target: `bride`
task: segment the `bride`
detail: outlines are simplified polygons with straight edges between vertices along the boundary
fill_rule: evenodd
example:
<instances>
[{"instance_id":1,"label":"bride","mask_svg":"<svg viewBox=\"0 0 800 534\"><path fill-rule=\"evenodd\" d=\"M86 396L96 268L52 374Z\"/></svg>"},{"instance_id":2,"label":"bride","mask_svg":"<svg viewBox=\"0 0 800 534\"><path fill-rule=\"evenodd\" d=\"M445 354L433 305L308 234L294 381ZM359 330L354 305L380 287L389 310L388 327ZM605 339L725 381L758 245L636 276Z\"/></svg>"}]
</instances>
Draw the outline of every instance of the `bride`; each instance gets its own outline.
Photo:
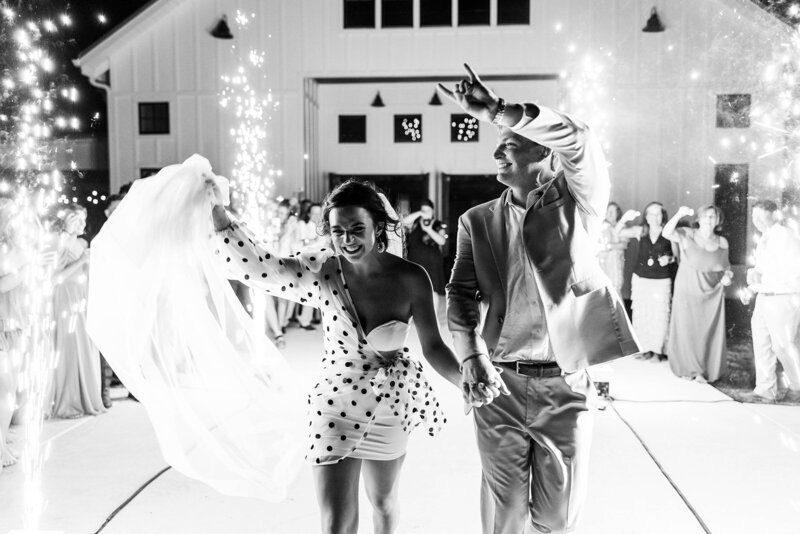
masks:
<instances>
[{"instance_id":1,"label":"bride","mask_svg":"<svg viewBox=\"0 0 800 534\"><path fill-rule=\"evenodd\" d=\"M420 363L410 357L404 344L413 318L425 358L437 372L459 388L462 382L458 361L439 335L429 278L421 267L389 252L399 221L386 200L368 183L351 180L337 187L323 203L323 234L329 235L334 249L321 248L282 258L263 248L259 239L226 212L226 184L212 174L207 161L195 155L182 165L165 168L158 176L137 182L109 222L109 235L97 237L90 276L90 329L101 349L148 410L168 461L182 471L228 493L278 499L291 475L287 458L293 445L285 439L290 418L284 410L286 394L293 388L275 348L251 332L242 310L236 308L219 278L233 278L277 296L321 309L325 347L319 379L308 396L308 434L304 457L312 466L324 533L357 532L359 477L363 471L376 533L392 533L397 525L398 476L402 466L409 432L419 425L433 436L446 421ZM125 273L118 256L136 258L126 271L142 283L121 291L112 283ZM210 200L214 231L211 263L205 259L208 248L208 204ZM126 300L142 313L122 313ZM189 311L203 315L202 320L186 318ZM192 439L174 427L187 425ZM214 336L215 328L226 334L222 342ZM139 340L134 351L125 341ZM146 236L156 237L160 251ZM141 233L128 228L147 225ZM129 322L124 328L114 327L120 321Z\"/></svg>"}]
</instances>

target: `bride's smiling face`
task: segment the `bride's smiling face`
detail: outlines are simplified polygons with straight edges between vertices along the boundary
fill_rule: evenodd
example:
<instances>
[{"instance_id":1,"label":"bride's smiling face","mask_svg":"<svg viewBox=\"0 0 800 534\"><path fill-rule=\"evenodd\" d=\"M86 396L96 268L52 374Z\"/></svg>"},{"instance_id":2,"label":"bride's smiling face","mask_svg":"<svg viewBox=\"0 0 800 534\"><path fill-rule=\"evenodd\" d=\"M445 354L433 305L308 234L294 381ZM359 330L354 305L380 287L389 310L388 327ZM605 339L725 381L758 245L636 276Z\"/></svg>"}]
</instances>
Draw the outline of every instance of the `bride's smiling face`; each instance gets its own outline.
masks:
<instances>
[{"instance_id":1,"label":"bride's smiling face","mask_svg":"<svg viewBox=\"0 0 800 534\"><path fill-rule=\"evenodd\" d=\"M376 226L369 212L365 208L354 206L344 206L331 209L329 216L331 239L335 252L341 255L351 263L355 263L363 259L372 252L377 243Z\"/></svg>"}]
</instances>

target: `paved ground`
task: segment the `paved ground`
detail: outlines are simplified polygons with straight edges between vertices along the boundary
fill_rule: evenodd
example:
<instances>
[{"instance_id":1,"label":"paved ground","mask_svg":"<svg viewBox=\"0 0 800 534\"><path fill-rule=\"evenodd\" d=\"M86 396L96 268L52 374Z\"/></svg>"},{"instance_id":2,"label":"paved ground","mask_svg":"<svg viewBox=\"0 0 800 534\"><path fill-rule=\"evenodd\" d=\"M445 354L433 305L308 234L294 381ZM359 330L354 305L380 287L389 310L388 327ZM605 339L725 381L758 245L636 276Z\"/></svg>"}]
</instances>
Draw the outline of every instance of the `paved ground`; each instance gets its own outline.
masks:
<instances>
[{"instance_id":1,"label":"paved ground","mask_svg":"<svg viewBox=\"0 0 800 534\"><path fill-rule=\"evenodd\" d=\"M613 402L596 412L589 495L581 532L595 534L800 533L800 409L793 407L738 404L709 386L674 378L666 365L627 359L598 371L611 377ZM106 415L74 421L52 421L45 424L51 450L45 473L46 510L41 529L72 534L94 534L119 506L165 466L144 409L134 401L119 400ZM305 469L293 485L287 501L277 504L224 496L170 469L130 501L101 531L106 534L223 533L311 534L318 531L318 517L309 469ZM463 416L457 393L440 380L434 379L450 423L435 440L419 433L413 436L401 481L402 533L478 533L478 491L480 475L470 418ZM0 534L21 528L22 474L17 466L0 472ZM319 333L289 330L286 355L310 380L320 352ZM368 505L362 496L361 534L372 532Z\"/></svg>"}]
</instances>

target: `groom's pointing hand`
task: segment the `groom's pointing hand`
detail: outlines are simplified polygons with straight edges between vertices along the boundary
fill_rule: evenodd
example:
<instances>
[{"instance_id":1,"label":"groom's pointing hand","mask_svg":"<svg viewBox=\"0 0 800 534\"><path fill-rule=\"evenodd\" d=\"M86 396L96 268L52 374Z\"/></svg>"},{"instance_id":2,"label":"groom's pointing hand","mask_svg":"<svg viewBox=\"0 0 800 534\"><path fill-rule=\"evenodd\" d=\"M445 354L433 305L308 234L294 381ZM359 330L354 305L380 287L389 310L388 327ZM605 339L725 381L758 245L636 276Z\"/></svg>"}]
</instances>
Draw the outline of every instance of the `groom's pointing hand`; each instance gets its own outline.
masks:
<instances>
[{"instance_id":1,"label":"groom's pointing hand","mask_svg":"<svg viewBox=\"0 0 800 534\"><path fill-rule=\"evenodd\" d=\"M465 62L464 66L468 73L468 77L455 84L452 91L439 82L437 86L438 90L461 107L465 111L474 117L482 121L491 122L497 112L499 105L499 97L481 81L480 77Z\"/></svg>"}]
</instances>

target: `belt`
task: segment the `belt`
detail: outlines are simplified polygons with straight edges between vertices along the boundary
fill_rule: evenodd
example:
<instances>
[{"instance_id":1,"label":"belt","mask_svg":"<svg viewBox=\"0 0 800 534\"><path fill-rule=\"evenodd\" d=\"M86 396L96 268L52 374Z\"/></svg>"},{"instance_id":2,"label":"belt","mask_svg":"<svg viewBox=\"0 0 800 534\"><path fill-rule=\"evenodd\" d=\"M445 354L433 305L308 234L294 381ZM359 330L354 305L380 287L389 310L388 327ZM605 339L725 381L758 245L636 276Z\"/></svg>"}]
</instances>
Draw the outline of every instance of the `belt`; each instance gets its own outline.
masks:
<instances>
[{"instance_id":1,"label":"belt","mask_svg":"<svg viewBox=\"0 0 800 534\"><path fill-rule=\"evenodd\" d=\"M562 375L562 371L558 364L555 362L519 361L513 362L493 362L498 366L512 370L517 374L535 378L549 378Z\"/></svg>"}]
</instances>

